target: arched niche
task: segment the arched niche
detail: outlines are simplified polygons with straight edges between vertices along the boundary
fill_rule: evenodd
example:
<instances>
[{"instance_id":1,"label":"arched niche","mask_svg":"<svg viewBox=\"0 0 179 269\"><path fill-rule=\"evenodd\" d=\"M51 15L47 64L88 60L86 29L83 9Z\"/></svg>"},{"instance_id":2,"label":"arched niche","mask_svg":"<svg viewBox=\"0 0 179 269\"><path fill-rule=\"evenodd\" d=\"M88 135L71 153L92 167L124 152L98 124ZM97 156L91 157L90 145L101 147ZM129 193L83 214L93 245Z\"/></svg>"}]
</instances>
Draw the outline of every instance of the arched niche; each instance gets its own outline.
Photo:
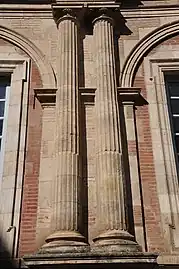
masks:
<instances>
[{"instance_id":1,"label":"arched niche","mask_svg":"<svg viewBox=\"0 0 179 269\"><path fill-rule=\"evenodd\" d=\"M54 73L51 65L50 64L47 60L45 56L32 42L20 34L3 26L0 26L0 38L10 42L23 50L36 64L39 70L41 76L43 87L44 88L55 88L56 86L56 82Z\"/></svg>"},{"instance_id":2,"label":"arched niche","mask_svg":"<svg viewBox=\"0 0 179 269\"><path fill-rule=\"evenodd\" d=\"M140 41L138 42L129 55L126 60L123 69L121 73L121 86L124 87L132 87L133 85L133 81L135 74L136 69L139 64L141 60L148 51L164 40L170 37L179 33L179 21L175 21L168 24L166 24L156 29L147 35Z\"/></svg>"}]
</instances>

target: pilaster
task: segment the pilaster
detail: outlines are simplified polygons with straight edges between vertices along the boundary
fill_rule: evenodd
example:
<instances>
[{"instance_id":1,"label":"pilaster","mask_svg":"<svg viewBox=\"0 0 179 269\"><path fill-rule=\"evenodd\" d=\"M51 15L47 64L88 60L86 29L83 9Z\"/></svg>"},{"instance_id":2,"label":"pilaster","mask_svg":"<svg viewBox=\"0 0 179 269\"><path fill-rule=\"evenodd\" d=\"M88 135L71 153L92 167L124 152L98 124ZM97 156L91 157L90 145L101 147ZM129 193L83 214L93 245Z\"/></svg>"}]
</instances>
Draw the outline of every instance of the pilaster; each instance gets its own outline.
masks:
<instances>
[{"instance_id":1,"label":"pilaster","mask_svg":"<svg viewBox=\"0 0 179 269\"><path fill-rule=\"evenodd\" d=\"M144 207L143 202L143 198L141 178L140 174L139 159L138 144L137 131L135 111L139 105L140 106L147 105L147 101L144 99L140 93L140 88L126 88L118 87L118 91L119 103L122 108L123 112L123 117L126 140L126 144L124 144L125 152L128 147L127 153L128 157L126 162L129 162L128 169L129 167L129 173L131 189L131 195L130 199L132 200L132 204L134 215L134 224L135 234L137 242L141 245L143 250L147 251L146 235L145 226L145 217L143 207Z\"/></svg>"}]
</instances>

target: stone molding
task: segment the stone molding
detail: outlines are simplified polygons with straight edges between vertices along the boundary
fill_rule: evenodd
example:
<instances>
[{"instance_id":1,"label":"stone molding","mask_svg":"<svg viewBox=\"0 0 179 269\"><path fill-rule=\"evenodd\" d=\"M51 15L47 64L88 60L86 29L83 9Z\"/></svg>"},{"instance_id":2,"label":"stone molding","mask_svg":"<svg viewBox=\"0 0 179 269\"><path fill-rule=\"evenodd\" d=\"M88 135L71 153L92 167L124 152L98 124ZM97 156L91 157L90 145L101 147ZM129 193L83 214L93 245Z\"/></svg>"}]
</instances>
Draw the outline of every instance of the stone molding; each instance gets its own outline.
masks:
<instances>
[{"instance_id":1,"label":"stone molding","mask_svg":"<svg viewBox=\"0 0 179 269\"><path fill-rule=\"evenodd\" d=\"M132 103L136 106L140 106L147 105L148 103L143 97L141 94L141 89L136 87L128 88L118 87L118 93L119 101L126 104L128 103ZM39 101L41 103L42 107L49 106L55 106L56 98L56 94L57 88L48 89L44 88L36 88L38 89L34 89L35 96ZM95 94L96 89L94 88L87 88L79 87L79 91L82 99L85 104L94 104Z\"/></svg>"},{"instance_id":2,"label":"stone molding","mask_svg":"<svg viewBox=\"0 0 179 269\"><path fill-rule=\"evenodd\" d=\"M3 17L8 18L22 18L22 16L26 18L34 18L51 19L53 18L52 9L50 4L38 4L34 5L26 4L10 4L12 5L6 4L1 4L0 7L0 14L3 14ZM150 17L169 17L178 16L179 12L178 5L175 5L164 7L157 6L157 10L156 7L145 7L147 6L140 7L136 9L132 8L129 9L121 7L121 14L126 18L124 19L137 18L148 18L148 17L150 13ZM95 5L98 6L103 3L99 1L100 2L89 2L86 4L90 7ZM75 5L79 5L78 4L82 5L85 3L83 2L76 2ZM103 5L108 3L105 2L104 1ZM60 3L62 3L61 0Z\"/></svg>"},{"instance_id":3,"label":"stone molding","mask_svg":"<svg viewBox=\"0 0 179 269\"><path fill-rule=\"evenodd\" d=\"M19 47L26 53L27 53L36 64L39 70L42 80L43 86L48 88L50 87L54 88L56 83L55 82L55 78L51 64L49 63L41 51L29 40L20 34L12 30L2 26L0 26L0 37L10 42Z\"/></svg>"},{"instance_id":4,"label":"stone molding","mask_svg":"<svg viewBox=\"0 0 179 269\"><path fill-rule=\"evenodd\" d=\"M58 26L61 20L66 19L68 17L70 19L72 19L80 23L83 19L85 11L84 5L80 4L71 5L67 4L66 5L62 4L56 4L52 5L52 10L54 19L57 25Z\"/></svg>"},{"instance_id":5,"label":"stone molding","mask_svg":"<svg viewBox=\"0 0 179 269\"><path fill-rule=\"evenodd\" d=\"M136 87L126 88L122 87L118 87L118 94L119 102L122 102L122 104L133 104L135 106L140 106L147 105L148 103L145 99L141 94L141 89Z\"/></svg>"},{"instance_id":6,"label":"stone molding","mask_svg":"<svg viewBox=\"0 0 179 269\"><path fill-rule=\"evenodd\" d=\"M96 88L86 88L80 87L79 90L81 98L81 99L85 105L89 104L93 104L94 106L95 100L95 94Z\"/></svg>"},{"instance_id":7,"label":"stone molding","mask_svg":"<svg viewBox=\"0 0 179 269\"><path fill-rule=\"evenodd\" d=\"M26 255L24 258L25 263L30 269L42 267L46 268L47 265L49 269L50 268L57 269L60 265L64 266L65 265L69 266L82 265L84 266L87 265L89 266L90 264L95 266L95 268L106 268L105 264L110 267L116 266L114 268L122 266L127 269L150 269L156 267L156 261L157 255L150 253L142 254L144 253L129 255L131 254L127 253L121 256L117 256L115 252L111 253L104 253L103 250L99 252L94 249L91 249L91 252L77 253L70 253L66 254L62 253L55 255L57 256L39 254L35 256L33 255Z\"/></svg>"},{"instance_id":8,"label":"stone molding","mask_svg":"<svg viewBox=\"0 0 179 269\"><path fill-rule=\"evenodd\" d=\"M61 3L53 4L52 7L54 19L58 26L59 20L68 15L69 16L73 17L75 19L81 24L82 28L85 28L90 34L92 31L93 22L97 20L95 19L101 18L101 16L105 16L107 19L107 17L114 21L115 25L116 25L120 24L118 23L121 19L120 10L120 3L110 3L106 2L108 3L92 3L82 4L80 3L76 4L68 3L70 4L65 4Z\"/></svg>"},{"instance_id":9,"label":"stone molding","mask_svg":"<svg viewBox=\"0 0 179 269\"><path fill-rule=\"evenodd\" d=\"M46 19L53 18L51 9L51 5L47 5L39 4L41 5L19 4L0 4L0 15L2 14L5 19L10 18L22 18L22 16L26 18L30 17L32 18L36 17Z\"/></svg>"},{"instance_id":10,"label":"stone molding","mask_svg":"<svg viewBox=\"0 0 179 269\"><path fill-rule=\"evenodd\" d=\"M95 22L100 19L105 19L109 21L109 19L113 26L117 25L117 21L119 21L120 15L119 17L120 11L120 4L113 4L115 5L103 6L104 7L97 6L93 5L95 6L90 7L87 13L86 18L86 25L88 22L92 22L93 26Z\"/></svg>"},{"instance_id":11,"label":"stone molding","mask_svg":"<svg viewBox=\"0 0 179 269\"><path fill-rule=\"evenodd\" d=\"M55 88L36 88L38 89L34 89L34 93L35 93L34 97L38 99L42 106L42 107L49 106L55 106L56 98L56 93L57 89Z\"/></svg>"},{"instance_id":12,"label":"stone molding","mask_svg":"<svg viewBox=\"0 0 179 269\"><path fill-rule=\"evenodd\" d=\"M38 99L38 100L41 104L43 108L47 106L55 106L56 100L56 96L57 88L36 88L38 89L34 89L34 93L35 93L34 97ZM94 88L87 88L79 87L79 90L81 98L85 104L94 104L95 94L96 89Z\"/></svg>"},{"instance_id":13,"label":"stone molding","mask_svg":"<svg viewBox=\"0 0 179 269\"><path fill-rule=\"evenodd\" d=\"M135 75L135 71L139 63L147 51L148 51L157 44L158 44L168 37L168 38L173 35L179 32L179 22L178 20L171 23L166 24L156 29L143 38L142 40L138 42L132 51L127 58L124 65L123 69L121 73L121 86L124 87L132 87L134 75Z\"/></svg>"},{"instance_id":14,"label":"stone molding","mask_svg":"<svg viewBox=\"0 0 179 269\"><path fill-rule=\"evenodd\" d=\"M173 252L179 252L179 223L178 216L179 212L178 185L178 176L177 174L175 156L173 146L173 142L171 134L171 129L169 116L167 106L167 101L164 77L164 72L179 71L179 58L175 57L173 62L173 54L163 51L164 52L157 52L152 56L148 56L144 58L144 66L146 83L147 97L149 104L149 110L152 139L154 160L157 188L160 206L162 227L163 231L165 231L164 236L166 242L170 242L169 247Z\"/></svg>"},{"instance_id":15,"label":"stone molding","mask_svg":"<svg viewBox=\"0 0 179 269\"><path fill-rule=\"evenodd\" d=\"M17 54L12 56L9 54L5 55L4 53L0 55L0 73L11 74L11 82L9 96L7 116L6 138L4 148L3 156L1 156L3 160L1 163L0 174L1 181L0 188L0 195L1 199L0 206L0 229L1 239L7 247L12 256L16 254L18 247L18 241L20 213L21 208L22 190L24 172L24 168L26 140L26 136L27 124L26 126L27 114L29 80L30 58L21 57Z\"/></svg>"},{"instance_id":16,"label":"stone molding","mask_svg":"<svg viewBox=\"0 0 179 269\"><path fill-rule=\"evenodd\" d=\"M171 6L163 7L157 6L157 9L155 5L155 7L146 7L144 6L136 9L130 8L132 9L122 8L121 7L121 12L125 19L136 18L148 18L150 14L150 17L171 17L178 16L179 14L179 10L178 5L173 5Z\"/></svg>"}]
</instances>

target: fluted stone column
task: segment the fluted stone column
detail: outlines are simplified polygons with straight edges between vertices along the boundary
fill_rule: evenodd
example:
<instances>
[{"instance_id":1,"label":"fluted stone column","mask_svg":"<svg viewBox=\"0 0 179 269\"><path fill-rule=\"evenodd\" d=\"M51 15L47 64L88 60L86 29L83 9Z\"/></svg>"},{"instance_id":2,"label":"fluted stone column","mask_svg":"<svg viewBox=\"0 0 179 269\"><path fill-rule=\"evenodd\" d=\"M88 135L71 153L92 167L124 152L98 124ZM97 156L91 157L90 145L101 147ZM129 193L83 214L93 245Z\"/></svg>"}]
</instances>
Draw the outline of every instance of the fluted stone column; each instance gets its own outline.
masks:
<instances>
[{"instance_id":1,"label":"fluted stone column","mask_svg":"<svg viewBox=\"0 0 179 269\"><path fill-rule=\"evenodd\" d=\"M124 185L123 170L122 155L120 149L120 138L119 115L117 97L116 72L115 67L114 45L113 24L112 19L105 15L102 15L94 20L94 30L96 68L96 81L97 86L95 103L96 115L96 173L97 195L97 224L100 235L94 239L95 244L106 245L118 245L118 249L125 250L130 247L131 250L136 250L137 244L133 242L134 238L126 230L124 196Z\"/></svg>"},{"instance_id":2,"label":"fluted stone column","mask_svg":"<svg viewBox=\"0 0 179 269\"><path fill-rule=\"evenodd\" d=\"M56 99L56 124L57 128L56 135L56 146L57 166L56 177L54 183L53 209L52 224L54 232L46 240L49 246L58 247L58 245L77 246L84 245L85 239L80 232L82 221L81 217L82 213L80 206L82 205L81 196L81 162L79 154L79 122L78 99L78 23L75 17L68 14L60 19L58 23L59 37L59 57L58 80L58 89Z\"/></svg>"}]
</instances>

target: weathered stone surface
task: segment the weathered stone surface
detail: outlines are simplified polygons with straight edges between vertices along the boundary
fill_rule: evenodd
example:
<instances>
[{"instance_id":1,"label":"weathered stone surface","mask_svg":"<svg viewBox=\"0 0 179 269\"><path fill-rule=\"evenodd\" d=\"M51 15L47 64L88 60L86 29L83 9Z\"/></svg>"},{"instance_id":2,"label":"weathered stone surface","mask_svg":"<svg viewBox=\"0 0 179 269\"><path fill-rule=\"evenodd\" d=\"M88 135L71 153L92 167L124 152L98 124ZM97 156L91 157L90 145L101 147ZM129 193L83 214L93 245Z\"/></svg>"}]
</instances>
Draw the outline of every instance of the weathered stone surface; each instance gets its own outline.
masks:
<instances>
[{"instance_id":1,"label":"weathered stone surface","mask_svg":"<svg viewBox=\"0 0 179 269\"><path fill-rule=\"evenodd\" d=\"M120 137L119 114L117 96L117 88L114 49L113 19L104 14L94 20L94 32L96 59L96 72L97 76L96 85L97 86L95 103L96 117L96 143L95 147L96 153L96 173L97 195L97 226L100 234L93 240L98 245L115 245L115 248L124 251L139 251L140 247L134 241L134 237L128 233L125 220L124 181L122 153L120 147Z\"/></svg>"},{"instance_id":2,"label":"weathered stone surface","mask_svg":"<svg viewBox=\"0 0 179 269\"><path fill-rule=\"evenodd\" d=\"M26 253L38 252L34 259L34 266L49 267L54 263L56 267L108 267L112 268L132 266L145 268L148 263L135 240L142 246L144 251L156 251L160 253L157 262L171 269L169 263L178 266L179 240L179 203L178 174L167 100L167 94L165 84L165 72L179 72L179 43L178 0L150 1L122 1L122 3L111 1L90 1L86 2L72 1L13 1L3 0L0 5L0 76L9 73L12 77L7 116L7 130L2 143L0 191L0 238L10 255L22 256ZM131 99L131 87L140 88L148 103L145 107L132 107L141 105L141 100ZM123 102L136 102L131 105L125 103L124 116L122 109L118 112L118 100L120 106L124 105L116 97L117 85L119 93L126 94ZM127 188L132 190L127 200L122 186L127 182ZM121 32L119 38L113 37L113 27ZM123 121L125 115L126 125L123 129L118 127ZM107 20L98 19L101 14L109 16ZM140 263L134 252L142 256ZM125 211L131 212L130 220ZM154 263L150 260L149 267L153 267ZM92 20L94 20L94 31L92 31ZM114 54L114 40L116 50ZM117 63L115 69L114 58ZM82 42L78 43L79 36ZM58 21L60 15L63 19ZM115 22L113 26L112 17Z\"/></svg>"},{"instance_id":3,"label":"weathered stone surface","mask_svg":"<svg viewBox=\"0 0 179 269\"><path fill-rule=\"evenodd\" d=\"M79 154L79 121L78 84L78 23L75 17L73 17L68 13L58 20L59 40L59 59L58 80L57 84L58 88L56 100L56 176L52 184L53 184L54 193L52 205L52 229L53 233L47 237L46 242L48 243L43 246L43 251L56 251L61 246L63 246L64 250L69 247L84 245L85 238L80 233L82 223L81 196L82 177L81 176L81 162Z\"/></svg>"},{"instance_id":4,"label":"weathered stone surface","mask_svg":"<svg viewBox=\"0 0 179 269\"><path fill-rule=\"evenodd\" d=\"M44 268L50 268L55 269L60 267L58 266L63 266L63 268L95 268L105 269L108 268L118 268L121 266L126 269L144 269L153 268L156 264L156 255L148 253L149 254L137 253L139 254L133 253L128 253L124 254L119 252L111 251L104 249L103 250L103 246L100 251L96 251L96 249L91 248L91 251L83 253L82 252L70 253L66 254L62 253L54 255L50 254L41 255L37 254L38 255L27 256L25 259L26 264L31 268L39 268L41 265Z\"/></svg>"}]
</instances>

